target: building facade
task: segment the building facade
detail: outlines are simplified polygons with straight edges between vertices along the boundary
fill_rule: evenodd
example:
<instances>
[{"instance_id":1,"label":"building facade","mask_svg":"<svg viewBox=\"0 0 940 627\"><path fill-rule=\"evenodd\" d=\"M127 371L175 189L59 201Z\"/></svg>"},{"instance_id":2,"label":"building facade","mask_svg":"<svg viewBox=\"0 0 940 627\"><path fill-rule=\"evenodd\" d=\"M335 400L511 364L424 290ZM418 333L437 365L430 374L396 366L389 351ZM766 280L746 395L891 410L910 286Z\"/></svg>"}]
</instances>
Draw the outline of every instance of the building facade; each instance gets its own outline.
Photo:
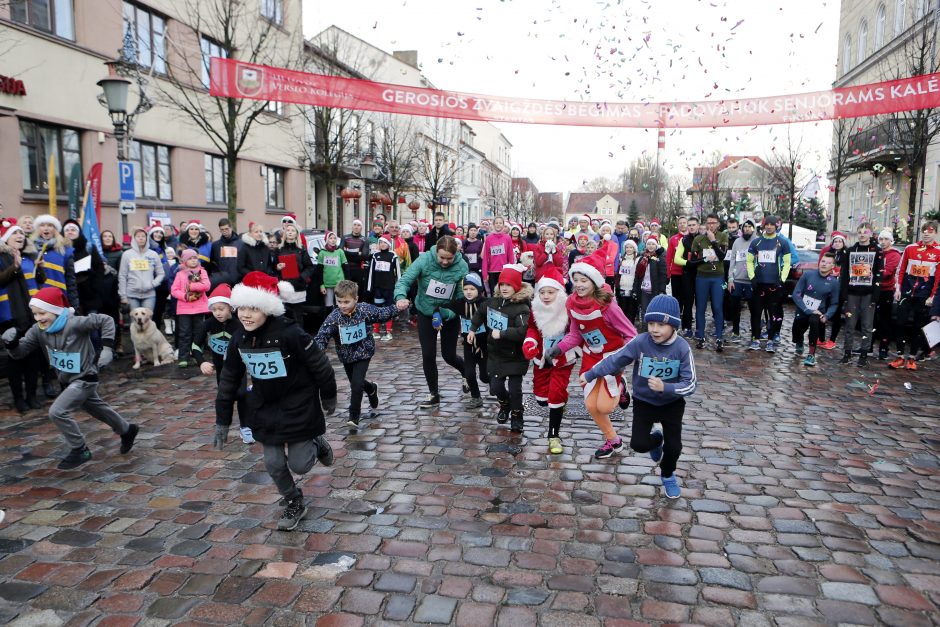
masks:
<instances>
[{"instance_id":1,"label":"building facade","mask_svg":"<svg viewBox=\"0 0 940 627\"><path fill-rule=\"evenodd\" d=\"M775 176L771 166L758 156L725 156L716 165L704 166L694 168L692 186L686 190L686 194L691 198L693 207L700 211L717 211L721 207L731 206L735 200L746 194L750 200L750 211L757 215L762 215L764 211L771 210L776 206L775 197L778 193Z\"/></svg>"},{"instance_id":2,"label":"building facade","mask_svg":"<svg viewBox=\"0 0 940 627\"><path fill-rule=\"evenodd\" d=\"M572 218L579 218L586 214L594 218L609 221L614 224L619 220L628 220L633 205L642 220L650 215L653 205L651 192L616 192L604 193L582 192L573 192L569 195L564 217L565 225Z\"/></svg>"}]
</instances>

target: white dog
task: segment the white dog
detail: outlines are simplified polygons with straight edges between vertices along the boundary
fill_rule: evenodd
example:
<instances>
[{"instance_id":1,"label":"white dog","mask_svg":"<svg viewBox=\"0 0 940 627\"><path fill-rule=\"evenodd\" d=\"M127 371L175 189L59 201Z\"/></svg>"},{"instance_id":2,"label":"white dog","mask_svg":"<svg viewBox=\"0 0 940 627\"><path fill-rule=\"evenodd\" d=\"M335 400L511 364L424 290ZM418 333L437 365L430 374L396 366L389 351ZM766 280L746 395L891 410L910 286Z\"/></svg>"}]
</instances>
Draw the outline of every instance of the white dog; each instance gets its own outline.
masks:
<instances>
[{"instance_id":1,"label":"white dog","mask_svg":"<svg viewBox=\"0 0 940 627\"><path fill-rule=\"evenodd\" d=\"M141 364L145 357L156 366L175 362L175 355L174 350L152 320L152 311L148 308L141 307L133 309L130 313L132 323L130 327L132 340L135 352L135 361L133 369L139 369Z\"/></svg>"}]
</instances>

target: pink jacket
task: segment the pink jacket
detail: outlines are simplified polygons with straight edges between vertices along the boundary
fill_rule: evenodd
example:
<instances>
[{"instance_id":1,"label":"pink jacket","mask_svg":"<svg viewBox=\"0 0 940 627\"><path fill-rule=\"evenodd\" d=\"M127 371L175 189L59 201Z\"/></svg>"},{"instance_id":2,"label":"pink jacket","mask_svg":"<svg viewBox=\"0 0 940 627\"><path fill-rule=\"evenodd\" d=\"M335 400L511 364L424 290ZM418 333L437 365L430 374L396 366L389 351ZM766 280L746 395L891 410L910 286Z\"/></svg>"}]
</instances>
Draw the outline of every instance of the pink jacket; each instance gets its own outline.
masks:
<instances>
[{"instance_id":1,"label":"pink jacket","mask_svg":"<svg viewBox=\"0 0 940 627\"><path fill-rule=\"evenodd\" d=\"M497 273L501 271L504 265L514 263L513 244L511 237L508 233L494 233L486 235L483 246L482 269L485 277L488 273ZM494 254L492 250L495 246L498 250L500 246L503 252Z\"/></svg>"},{"instance_id":2,"label":"pink jacket","mask_svg":"<svg viewBox=\"0 0 940 627\"><path fill-rule=\"evenodd\" d=\"M170 291L172 296L177 300L176 311L177 315L205 314L209 312L207 293L210 289L210 281L205 268L199 267L200 278L199 282L189 282L190 274L196 271L182 266L177 273ZM189 291L199 294L199 298L191 302L186 300L187 286Z\"/></svg>"}]
</instances>

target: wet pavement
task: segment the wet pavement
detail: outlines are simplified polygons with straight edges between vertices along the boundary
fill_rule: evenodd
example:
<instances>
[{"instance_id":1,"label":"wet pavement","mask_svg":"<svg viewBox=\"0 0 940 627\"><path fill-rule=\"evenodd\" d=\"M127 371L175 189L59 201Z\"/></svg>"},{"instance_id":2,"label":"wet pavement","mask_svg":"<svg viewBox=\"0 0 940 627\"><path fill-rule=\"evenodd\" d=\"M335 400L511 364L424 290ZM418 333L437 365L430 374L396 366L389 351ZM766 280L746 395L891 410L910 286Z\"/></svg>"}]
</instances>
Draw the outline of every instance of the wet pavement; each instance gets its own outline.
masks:
<instances>
[{"instance_id":1,"label":"wet pavement","mask_svg":"<svg viewBox=\"0 0 940 627\"><path fill-rule=\"evenodd\" d=\"M381 414L352 432L344 426L343 402L349 384L339 375L341 410L327 420L337 460L332 468L315 467L302 484L311 508L306 520L293 533L275 530L279 497L264 470L258 445L244 446L235 431L223 453L211 448L215 380L170 367L133 372L123 359L101 387L103 396L142 430L132 453L121 457L118 438L85 415L80 418L95 459L72 472L54 469L66 447L41 410L21 418L8 409L0 410L0 505L8 514L0 529L0 622L27 625L158 625L169 624L370 625L394 623L481 625L616 625L683 622L707 625L940 624L940 452L939 361L927 362L916 372L891 372L879 361L864 369L836 365L841 351L824 354L813 372L802 367L788 342L775 356L730 346L723 355L696 350L699 386L686 411L679 501L666 500L649 458L627 452L599 462L591 457L600 437L576 401L562 424L565 455L547 455L547 411L528 403L525 438L513 436L485 411L463 409L459 381L441 361L443 403L437 412L414 409L425 392L414 332L408 330L381 344L370 373L380 383ZM630 418L614 423L628 436Z\"/></svg>"}]
</instances>

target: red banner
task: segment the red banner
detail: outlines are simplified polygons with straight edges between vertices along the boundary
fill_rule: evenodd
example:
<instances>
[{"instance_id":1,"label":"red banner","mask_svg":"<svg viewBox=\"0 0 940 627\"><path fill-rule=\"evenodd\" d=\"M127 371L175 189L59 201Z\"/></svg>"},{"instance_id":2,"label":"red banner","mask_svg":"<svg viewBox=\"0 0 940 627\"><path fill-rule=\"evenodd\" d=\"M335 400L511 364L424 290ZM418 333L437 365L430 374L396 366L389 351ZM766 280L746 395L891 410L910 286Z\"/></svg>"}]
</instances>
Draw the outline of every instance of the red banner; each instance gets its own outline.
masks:
<instances>
[{"instance_id":1,"label":"red banner","mask_svg":"<svg viewBox=\"0 0 940 627\"><path fill-rule=\"evenodd\" d=\"M92 165L89 171L87 179L87 189L89 189L94 202L96 216L99 224L101 224L101 187L102 163L99 162Z\"/></svg>"},{"instance_id":2,"label":"red banner","mask_svg":"<svg viewBox=\"0 0 940 627\"><path fill-rule=\"evenodd\" d=\"M745 126L862 117L940 106L940 73L892 81L807 93L759 98L689 102L655 103L621 103L557 101L498 97L399 85L309 73L248 63L232 59L212 58L210 94L214 96L277 101L296 104L468 120L583 126L647 128L676 128Z\"/></svg>"}]
</instances>

